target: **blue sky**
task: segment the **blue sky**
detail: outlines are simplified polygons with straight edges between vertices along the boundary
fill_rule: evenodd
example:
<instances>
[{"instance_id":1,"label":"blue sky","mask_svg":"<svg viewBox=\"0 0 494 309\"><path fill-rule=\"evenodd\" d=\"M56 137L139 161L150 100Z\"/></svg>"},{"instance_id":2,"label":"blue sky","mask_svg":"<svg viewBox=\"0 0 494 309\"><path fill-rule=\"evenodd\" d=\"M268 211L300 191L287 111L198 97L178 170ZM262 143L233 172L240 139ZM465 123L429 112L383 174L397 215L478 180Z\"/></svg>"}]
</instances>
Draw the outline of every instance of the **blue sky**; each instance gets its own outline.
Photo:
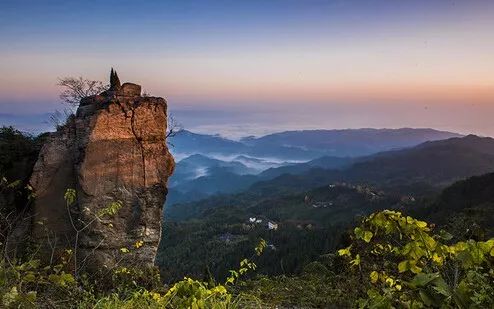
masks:
<instances>
[{"instance_id":1,"label":"blue sky","mask_svg":"<svg viewBox=\"0 0 494 309\"><path fill-rule=\"evenodd\" d=\"M455 1L204 1L53 1L1 1L0 7L0 124L17 124L27 129L39 126L34 119L42 119L49 112L60 107L56 82L59 76L81 76L102 80L106 79L111 66L116 68L122 80L140 83L151 94L166 97L172 110L181 116L188 127L209 130L222 130L240 126L242 131L253 133L289 128L313 128L427 126L494 136L494 127L485 115L494 112L494 40L491 32L494 27L494 2L485 0ZM220 121L223 127L214 127Z\"/></svg>"}]
</instances>

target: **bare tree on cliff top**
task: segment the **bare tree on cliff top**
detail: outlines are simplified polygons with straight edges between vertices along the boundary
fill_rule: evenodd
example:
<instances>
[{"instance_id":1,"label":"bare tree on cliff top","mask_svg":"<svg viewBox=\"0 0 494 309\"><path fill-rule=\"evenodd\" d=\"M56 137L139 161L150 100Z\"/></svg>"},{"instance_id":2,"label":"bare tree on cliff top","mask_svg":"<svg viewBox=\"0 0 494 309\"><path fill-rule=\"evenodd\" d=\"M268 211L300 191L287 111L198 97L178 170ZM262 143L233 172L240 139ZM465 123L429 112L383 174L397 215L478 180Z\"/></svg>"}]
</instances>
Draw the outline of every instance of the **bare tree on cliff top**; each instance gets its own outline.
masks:
<instances>
[{"instance_id":1,"label":"bare tree on cliff top","mask_svg":"<svg viewBox=\"0 0 494 309\"><path fill-rule=\"evenodd\" d=\"M177 121L174 116L170 114L168 117L167 129L166 138L170 138L175 136L180 133L184 130L182 124Z\"/></svg>"},{"instance_id":2,"label":"bare tree on cliff top","mask_svg":"<svg viewBox=\"0 0 494 309\"><path fill-rule=\"evenodd\" d=\"M109 86L100 81L89 80L82 77L66 77L60 78L57 85L63 88L60 94L60 98L62 102L71 106L72 107L77 107L81 99L90 96L98 94L108 89Z\"/></svg>"},{"instance_id":3,"label":"bare tree on cliff top","mask_svg":"<svg viewBox=\"0 0 494 309\"><path fill-rule=\"evenodd\" d=\"M58 130L61 126L65 124L69 116L73 114L78 106L82 98L98 94L108 89L109 86L100 81L90 80L80 77L65 77L63 78L59 78L57 85L62 88L59 96L63 104L69 106L60 110L56 110L49 115L49 119L45 122L51 125L54 129Z\"/></svg>"}]
</instances>

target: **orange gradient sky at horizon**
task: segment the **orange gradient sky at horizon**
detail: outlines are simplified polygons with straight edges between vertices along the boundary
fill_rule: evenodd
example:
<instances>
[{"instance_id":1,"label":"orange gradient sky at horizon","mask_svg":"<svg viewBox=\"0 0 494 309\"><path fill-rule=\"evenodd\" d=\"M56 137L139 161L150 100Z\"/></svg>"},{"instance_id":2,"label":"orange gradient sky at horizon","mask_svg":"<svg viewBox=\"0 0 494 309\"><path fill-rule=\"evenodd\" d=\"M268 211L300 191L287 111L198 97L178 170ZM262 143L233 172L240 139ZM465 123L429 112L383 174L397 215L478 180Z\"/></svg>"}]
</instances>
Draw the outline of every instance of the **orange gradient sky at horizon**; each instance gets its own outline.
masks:
<instances>
[{"instance_id":1,"label":"orange gradient sky at horizon","mask_svg":"<svg viewBox=\"0 0 494 309\"><path fill-rule=\"evenodd\" d=\"M494 3L482 0L453 2L444 0L434 3L419 1L395 4L384 1L308 1L312 6L292 1L275 1L267 5L257 2L225 6L213 1L188 7L185 15L181 4L155 4L135 10L120 8L120 15L107 17L106 13L114 9L109 4L87 20L73 12L65 18L41 8L22 8L12 4L4 15L9 18L0 23L0 35L8 44L0 46L0 113L11 114L45 113L59 108L57 78L67 76L81 76L97 80L108 80L110 67L114 67L122 80L141 84L147 93L167 98L173 110L227 109L243 112L250 109L281 110L303 105L317 113L341 105L357 109L362 107L380 109L383 119L390 117L389 106L402 107L403 112L415 108L440 107L445 114L435 111L438 123L448 116L448 105L464 112L471 131L494 135L494 126L483 125L475 131L476 115L480 119L494 110ZM33 13L33 20L23 24L15 19L19 9ZM134 22L138 16L149 18L142 24ZM204 8L217 10L206 13L198 9ZM63 13L70 8L55 8Z\"/></svg>"}]
</instances>

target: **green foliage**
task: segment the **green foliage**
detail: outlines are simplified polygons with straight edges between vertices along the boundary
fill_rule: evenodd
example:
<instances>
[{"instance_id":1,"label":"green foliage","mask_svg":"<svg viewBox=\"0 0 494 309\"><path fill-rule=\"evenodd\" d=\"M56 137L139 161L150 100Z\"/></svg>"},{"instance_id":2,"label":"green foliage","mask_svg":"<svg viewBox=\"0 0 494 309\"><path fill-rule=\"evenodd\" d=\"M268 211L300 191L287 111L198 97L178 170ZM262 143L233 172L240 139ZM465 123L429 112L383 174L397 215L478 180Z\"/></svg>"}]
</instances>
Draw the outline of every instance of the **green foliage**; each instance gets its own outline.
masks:
<instances>
[{"instance_id":1,"label":"green foliage","mask_svg":"<svg viewBox=\"0 0 494 309\"><path fill-rule=\"evenodd\" d=\"M61 265L43 267L38 260L31 259L23 263L12 264L8 259L0 260L0 308L35 308L47 306L51 308L195 308L199 309L210 308L230 308L259 307L259 301L254 297L238 293L235 296L229 288L233 288L242 275L257 267L251 259L242 259L239 269L230 271L232 275L224 284L219 284L186 278L175 283L167 288L162 284L156 268L136 267L118 267L112 270L94 274L81 274L76 277L69 272L72 250L66 250ZM255 249L252 257L258 257L266 246L266 242L261 239ZM68 203L74 196L70 190L67 196Z\"/></svg>"},{"instance_id":2,"label":"green foliage","mask_svg":"<svg viewBox=\"0 0 494 309\"><path fill-rule=\"evenodd\" d=\"M494 239L483 241L468 240L450 244L451 235L445 233L433 234L433 227L425 222L403 215L399 212L386 210L371 215L363 220L361 225L354 230L353 243L347 248L339 250L339 255L347 258L352 266L360 272L368 286L367 298L360 301L360 307L379 308L401 307L406 308L439 307L481 308L494 305L493 298L494 272L492 266L494 259Z\"/></svg>"},{"instance_id":3,"label":"green foliage","mask_svg":"<svg viewBox=\"0 0 494 309\"><path fill-rule=\"evenodd\" d=\"M129 296L123 299L117 294L113 294L109 296L99 299L97 303L92 307L96 309L125 308L133 309L138 308L191 308L196 309L213 308L217 309L228 308L235 308L240 307L237 299L232 299L232 295L221 285L210 288L203 282L186 278L171 287L165 295L160 293L144 290L136 291Z\"/></svg>"},{"instance_id":4,"label":"green foliage","mask_svg":"<svg viewBox=\"0 0 494 309\"><path fill-rule=\"evenodd\" d=\"M177 223L165 223L163 227L163 235L157 257L157 264L160 268L164 280L169 283L179 280L184 277L201 278L213 277L216 281L223 281L230 275L229 270L236 269L240 260L252 254L252 248L256 246L259 238L265 239L266 243L265 252L256 261L256 274L276 275L281 274L295 274L301 271L305 265L315 260L322 254L333 251L338 247L343 228L337 226L331 227L300 228L295 224L285 224L281 222L277 231L269 231L266 226L261 224L253 227L244 223L250 217L244 214L243 219L226 219L222 222L209 217L202 220Z\"/></svg>"},{"instance_id":5,"label":"green foliage","mask_svg":"<svg viewBox=\"0 0 494 309\"><path fill-rule=\"evenodd\" d=\"M255 248L255 252L257 256L260 256L266 247L267 245L266 241L263 239L261 239L261 240L257 246Z\"/></svg>"},{"instance_id":6,"label":"green foliage","mask_svg":"<svg viewBox=\"0 0 494 309\"><path fill-rule=\"evenodd\" d=\"M121 201L115 201L111 203L105 208L101 209L98 213L98 217L108 216L110 217L116 215L119 210L123 207L123 205Z\"/></svg>"},{"instance_id":7,"label":"green foliage","mask_svg":"<svg viewBox=\"0 0 494 309\"><path fill-rule=\"evenodd\" d=\"M256 264L248 259L242 259L239 270L232 270L224 285L199 281L189 278L185 278L172 286L164 293L153 292L143 289L137 291L131 294L129 298L122 300L114 294L108 297L99 300L94 308L191 308L195 309L214 308L231 308L244 307L246 300L253 300L240 296L235 297L227 289L227 285L233 285L239 278L250 270L255 270ZM267 244L262 238L254 249L256 257L261 255ZM117 270L116 273L123 274L130 274L129 269ZM129 282L128 278L123 282ZM250 306L253 303L249 302Z\"/></svg>"},{"instance_id":8,"label":"green foliage","mask_svg":"<svg viewBox=\"0 0 494 309\"><path fill-rule=\"evenodd\" d=\"M65 193L64 196L64 198L68 206L72 205L75 203L76 199L76 190L74 189L68 188Z\"/></svg>"},{"instance_id":9,"label":"green foliage","mask_svg":"<svg viewBox=\"0 0 494 309\"><path fill-rule=\"evenodd\" d=\"M121 268L114 271L114 279L113 286L118 287L116 291L98 299L87 299L80 303L78 307L105 308L194 308L200 309L209 308L244 308L247 306L250 308L258 307L259 301L253 297L239 294L235 295L224 285L187 278L177 282L167 289L161 288L157 285L153 287L144 287L134 283L144 276L138 269ZM234 272L242 273L241 269ZM128 284L133 282L133 286Z\"/></svg>"},{"instance_id":10,"label":"green foliage","mask_svg":"<svg viewBox=\"0 0 494 309\"><path fill-rule=\"evenodd\" d=\"M218 308L226 308L231 302L231 294L229 294L224 286L220 285L210 288L208 287L206 283L188 278L185 279L173 285L164 297L166 299L171 299L167 302L173 307L180 308L210 308L213 304Z\"/></svg>"},{"instance_id":11,"label":"green foliage","mask_svg":"<svg viewBox=\"0 0 494 309\"><path fill-rule=\"evenodd\" d=\"M225 285L232 284L234 284L239 278L241 276L245 274L250 270L254 270L258 267L255 263L248 259L244 259L240 262L240 266L238 270L230 270L230 275L226 280ZM262 238L254 249L255 253L256 256L260 256L263 252L267 245L266 241Z\"/></svg>"},{"instance_id":12,"label":"green foliage","mask_svg":"<svg viewBox=\"0 0 494 309\"><path fill-rule=\"evenodd\" d=\"M77 297L78 291L73 289L76 285L76 280L71 274L66 271L66 264L61 264L51 267L52 266L41 267L39 260L29 260L23 263L12 262L6 259L0 260L0 297L2 308L33 308L47 297L51 299L70 298ZM40 300L40 293L42 295Z\"/></svg>"}]
</instances>

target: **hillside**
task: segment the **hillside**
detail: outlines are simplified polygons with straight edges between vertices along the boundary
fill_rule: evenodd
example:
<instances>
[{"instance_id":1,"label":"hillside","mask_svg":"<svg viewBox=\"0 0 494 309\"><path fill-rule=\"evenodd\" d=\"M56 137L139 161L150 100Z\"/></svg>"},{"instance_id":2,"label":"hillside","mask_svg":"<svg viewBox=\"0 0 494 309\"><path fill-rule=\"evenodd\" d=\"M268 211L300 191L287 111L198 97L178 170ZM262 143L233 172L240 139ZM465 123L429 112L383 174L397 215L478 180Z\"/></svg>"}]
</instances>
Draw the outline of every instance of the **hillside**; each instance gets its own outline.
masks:
<instances>
[{"instance_id":1,"label":"hillside","mask_svg":"<svg viewBox=\"0 0 494 309\"><path fill-rule=\"evenodd\" d=\"M494 237L494 223L491 218L494 218L494 173L490 173L484 175L472 177L455 183L444 190L433 203L424 207L418 212L421 216L441 225L445 225L457 235L466 239L473 237L477 238Z\"/></svg>"},{"instance_id":2,"label":"hillside","mask_svg":"<svg viewBox=\"0 0 494 309\"><path fill-rule=\"evenodd\" d=\"M317 183L321 184L336 181L365 182L389 188L397 188L410 186L441 187L461 179L494 171L494 139L470 135L465 137L425 143L412 148L394 151L385 152L370 156L357 159L355 163L349 167L338 171L332 170L313 170L297 175L284 175L269 181L257 183L251 189L259 192L276 187L293 189L310 187Z\"/></svg>"},{"instance_id":3,"label":"hillside","mask_svg":"<svg viewBox=\"0 0 494 309\"><path fill-rule=\"evenodd\" d=\"M337 182L346 182L358 184L368 184L401 194L431 195L447 185L461 179L494 171L494 139L470 135L462 138L453 138L441 141L429 142L408 149L385 152L348 161L342 160L350 167L335 169L328 169L313 167L309 164L287 166L268 170L258 176L258 181L242 193L227 197L223 195L219 199L214 197L201 201L176 205L165 210L171 220L190 215L197 215L201 213L200 209L211 207L225 206L242 201L265 197L276 196L302 192L317 187ZM274 175L279 170L286 173L271 179L265 180L261 178L267 174Z\"/></svg>"},{"instance_id":4,"label":"hillside","mask_svg":"<svg viewBox=\"0 0 494 309\"><path fill-rule=\"evenodd\" d=\"M234 267L234 262L251 247L260 236L271 246L266 256L260 259L257 272L261 274L275 275L280 274L297 274L309 263L341 246L345 241L344 234L349 226L359 222L361 218L371 213L385 209L395 209L411 215L418 216L424 220L435 223L438 229L445 229L453 234L456 240L473 239L486 239L493 236L494 226L491 220L494 214L494 173L484 175L472 177L455 183L429 199L415 199L410 196L387 192L373 187L343 183L320 187L304 192L265 197L243 194L213 197L201 202L204 208L202 213L194 219L178 222L166 222L164 226L166 233L162 244L165 249L161 250L157 260L164 275L171 280L185 276L204 276L204 269L208 269L215 278L226 276L229 268ZM186 265L177 268L175 262L185 260L188 253L192 248L204 258L198 259L188 259ZM277 230L270 230L266 222L277 223ZM251 222L251 217L261 222ZM182 235L187 235L185 244Z\"/></svg>"},{"instance_id":5,"label":"hillside","mask_svg":"<svg viewBox=\"0 0 494 309\"><path fill-rule=\"evenodd\" d=\"M173 208L175 203L182 202L190 202L199 200L213 194L225 194L241 192L247 189L253 184L260 181L270 180L279 176L287 174L295 175L307 172L316 168L331 169L341 169L348 166L357 160L352 158L324 157L304 163L270 163L279 167L274 168L269 168L259 173L259 166L270 164L268 162L242 156L237 157L232 161L224 161L210 158L202 155L197 154L188 157L178 162L176 170L170 181L170 189L167 201L168 209Z\"/></svg>"},{"instance_id":6,"label":"hillside","mask_svg":"<svg viewBox=\"0 0 494 309\"><path fill-rule=\"evenodd\" d=\"M223 193L231 193L238 192L248 187L259 180L255 175L242 174L238 174L232 171L232 167L218 166L212 166L203 171L205 175L186 181L184 181L171 187L173 189L185 194L194 192L209 195Z\"/></svg>"},{"instance_id":7,"label":"hillside","mask_svg":"<svg viewBox=\"0 0 494 309\"><path fill-rule=\"evenodd\" d=\"M212 174L217 170L220 169L224 172L229 172L236 175L253 174L257 173L259 171L249 167L238 161L224 161L207 157L199 154L195 154L180 160L176 165L176 169L170 180L169 185L171 187L175 187L185 182L197 179L198 178Z\"/></svg>"},{"instance_id":8,"label":"hillside","mask_svg":"<svg viewBox=\"0 0 494 309\"><path fill-rule=\"evenodd\" d=\"M353 130L325 130L291 131L268 135L264 137L243 139L241 142L229 140L218 136L198 134L186 131L173 137L173 148L178 164L170 183L172 189L167 205L172 208L174 203L194 201L211 194L240 192L257 182L269 180L285 174L303 174L318 168L323 169L345 169L358 162L369 160L367 156L356 157L328 155L328 153L345 154L357 154L361 155L408 146L414 146L420 142L458 135L452 133L426 129L357 129ZM323 185L316 182L314 186ZM303 188L314 187L310 185ZM258 177L252 177L256 173Z\"/></svg>"},{"instance_id":9,"label":"hillside","mask_svg":"<svg viewBox=\"0 0 494 309\"><path fill-rule=\"evenodd\" d=\"M304 163L292 164L279 167L273 168L268 169L259 174L260 179L271 179L280 176L284 174L301 174L308 171L312 169L320 168L322 169L339 170L350 167L353 163L358 162L359 158L341 157L325 156Z\"/></svg>"},{"instance_id":10,"label":"hillside","mask_svg":"<svg viewBox=\"0 0 494 309\"><path fill-rule=\"evenodd\" d=\"M269 253L258 262L258 274L289 274L299 272L302 267L322 254L335 250L340 242L340 238L347 225L374 211L382 209L398 209L405 206L401 196L388 194L369 187L339 184L321 187L302 193L262 198L253 197L236 202L220 197L208 199L207 209L196 219L179 222L165 222L164 227L163 248L158 256L157 261L164 277L172 281L187 276L205 276L204 271L207 267L215 278L225 277L230 269L235 266L236 259L248 253L259 237L265 239L270 247ZM201 259L185 258L192 248ZM276 223L276 229L269 229L268 222ZM183 261L178 267L175 261ZM225 205L225 207L213 207L216 205Z\"/></svg>"}]
</instances>

